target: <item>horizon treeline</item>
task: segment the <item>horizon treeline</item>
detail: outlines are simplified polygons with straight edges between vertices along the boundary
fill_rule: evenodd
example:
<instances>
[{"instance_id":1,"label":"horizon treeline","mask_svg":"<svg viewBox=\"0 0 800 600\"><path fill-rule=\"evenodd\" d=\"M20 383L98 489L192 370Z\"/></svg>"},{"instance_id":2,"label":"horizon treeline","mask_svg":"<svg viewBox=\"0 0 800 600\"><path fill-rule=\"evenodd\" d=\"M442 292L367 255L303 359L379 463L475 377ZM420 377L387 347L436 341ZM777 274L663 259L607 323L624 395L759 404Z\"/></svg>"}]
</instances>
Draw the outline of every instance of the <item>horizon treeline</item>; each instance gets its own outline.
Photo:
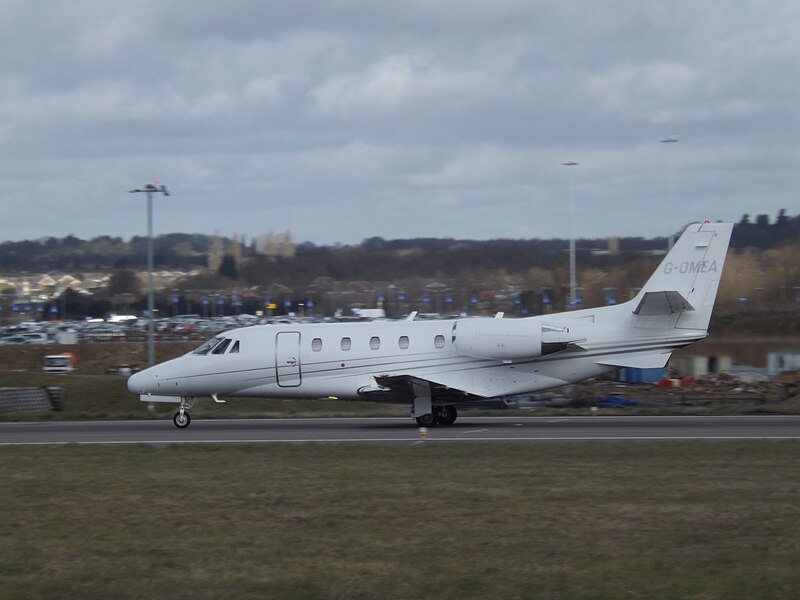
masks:
<instances>
[{"instance_id":1,"label":"horizon treeline","mask_svg":"<svg viewBox=\"0 0 800 600\"><path fill-rule=\"evenodd\" d=\"M259 268L281 264L312 274L340 279L386 279L387 269L397 277L434 274L455 274L465 269L503 268L511 271L534 267L546 268L553 264L553 257L562 254L568 245L568 239L501 239L479 240L440 238L385 239L381 237L370 237L357 244L318 245L307 241L295 245L288 230L282 234L268 233L247 241L238 236L174 233L160 235L154 238L154 264L156 269L177 270L206 269L235 278ZM65 238L48 237L43 239L0 243L0 271L5 273L39 271L81 271L121 269L142 269L146 267L147 237L134 235L129 241L105 235L86 240L68 234ZM782 208L774 220L762 213L752 219L747 213L735 224L731 244L737 250L748 248L768 250L800 238L800 215L790 216ZM652 252L667 249L667 238L620 237L616 238L581 238L577 240L578 251L585 255L592 251L613 249L613 253Z\"/></svg>"},{"instance_id":2,"label":"horizon treeline","mask_svg":"<svg viewBox=\"0 0 800 600\"><path fill-rule=\"evenodd\" d=\"M274 315L300 310L328 316L348 308L383 306L391 316L400 316L411 310L447 313L493 314L500 311L516 315L535 314L566 309L569 289L568 240L517 240L501 239L481 241L426 238L393 241L374 236L354 245L318 246L308 242L295 244L289 231L281 234L265 234L247 243L238 236L168 234L155 239L156 306L161 314L196 313L208 316L234 310L255 313L274 303ZM766 312L781 316L771 328L780 331L800 331L800 216L790 217L782 209L773 223L765 214L752 219L747 214L736 224L717 300L718 315ZM146 238L134 238L129 242L104 236L85 242L72 237L0 244L0 273L64 272L84 280L82 274L94 271L109 273L108 284L94 288L91 297L67 289L62 303L67 315L102 316L109 312L141 312L146 305ZM629 300L649 277L668 248L667 238L579 239L577 246L577 280L582 306L588 307ZM8 299L20 293L16 288L0 290Z\"/></svg>"}]
</instances>

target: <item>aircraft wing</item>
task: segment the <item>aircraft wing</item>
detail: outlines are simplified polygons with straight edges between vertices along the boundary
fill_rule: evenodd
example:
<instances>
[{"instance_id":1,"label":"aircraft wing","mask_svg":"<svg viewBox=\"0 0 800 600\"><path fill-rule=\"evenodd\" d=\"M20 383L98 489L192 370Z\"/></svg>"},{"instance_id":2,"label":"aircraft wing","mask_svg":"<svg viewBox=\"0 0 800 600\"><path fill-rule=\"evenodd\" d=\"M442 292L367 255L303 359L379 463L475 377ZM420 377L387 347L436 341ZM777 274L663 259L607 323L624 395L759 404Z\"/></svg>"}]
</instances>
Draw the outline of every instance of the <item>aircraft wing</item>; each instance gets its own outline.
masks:
<instances>
[{"instance_id":1,"label":"aircraft wing","mask_svg":"<svg viewBox=\"0 0 800 600\"><path fill-rule=\"evenodd\" d=\"M477 393L470 389L471 383L457 373L440 373L435 375L427 374L385 374L373 376L378 388L364 389L360 390L361 394L367 397L391 396L413 399L415 385L430 385L432 396L436 397L444 395L465 398L472 396L487 398L492 396Z\"/></svg>"},{"instance_id":2,"label":"aircraft wing","mask_svg":"<svg viewBox=\"0 0 800 600\"><path fill-rule=\"evenodd\" d=\"M434 399L486 399L518 393L520 388L527 389L540 385L545 378L540 374L532 374L521 371L511 371L500 373L490 369L471 368L455 371L423 371L408 373L382 374L373 377L385 394L402 395L406 398L413 398L414 385L430 385L431 393ZM554 382L553 388L562 382Z\"/></svg>"},{"instance_id":3,"label":"aircraft wing","mask_svg":"<svg viewBox=\"0 0 800 600\"><path fill-rule=\"evenodd\" d=\"M464 407L507 408L511 406L504 396L492 395L482 395L450 387L416 375L404 374L374 376L378 387L362 388L359 392L365 399L378 402L414 402L415 399L413 389L420 386L429 386L432 402L440 404L447 404Z\"/></svg>"},{"instance_id":4,"label":"aircraft wing","mask_svg":"<svg viewBox=\"0 0 800 600\"><path fill-rule=\"evenodd\" d=\"M468 382L457 373L441 373L437 375L427 374L420 375L404 374L388 374L375 376L374 379L378 385L389 389L396 392L407 392L411 393L414 383L421 384L432 384L433 387L438 387L459 392L465 395L472 393L467 388L469 387Z\"/></svg>"}]
</instances>

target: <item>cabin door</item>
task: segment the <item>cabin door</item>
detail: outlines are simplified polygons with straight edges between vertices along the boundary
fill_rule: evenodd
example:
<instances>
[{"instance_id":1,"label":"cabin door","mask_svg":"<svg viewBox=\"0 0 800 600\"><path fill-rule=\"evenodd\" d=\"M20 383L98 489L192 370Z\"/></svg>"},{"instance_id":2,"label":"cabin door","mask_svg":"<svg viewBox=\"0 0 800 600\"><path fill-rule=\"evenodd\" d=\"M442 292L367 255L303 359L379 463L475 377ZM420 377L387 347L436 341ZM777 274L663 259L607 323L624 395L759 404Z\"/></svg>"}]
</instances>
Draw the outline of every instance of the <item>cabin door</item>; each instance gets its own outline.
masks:
<instances>
[{"instance_id":1,"label":"cabin door","mask_svg":"<svg viewBox=\"0 0 800 600\"><path fill-rule=\"evenodd\" d=\"M276 364L277 382L280 387L297 387L301 385L300 352L300 332L278 332L276 338L276 347L275 356Z\"/></svg>"}]
</instances>

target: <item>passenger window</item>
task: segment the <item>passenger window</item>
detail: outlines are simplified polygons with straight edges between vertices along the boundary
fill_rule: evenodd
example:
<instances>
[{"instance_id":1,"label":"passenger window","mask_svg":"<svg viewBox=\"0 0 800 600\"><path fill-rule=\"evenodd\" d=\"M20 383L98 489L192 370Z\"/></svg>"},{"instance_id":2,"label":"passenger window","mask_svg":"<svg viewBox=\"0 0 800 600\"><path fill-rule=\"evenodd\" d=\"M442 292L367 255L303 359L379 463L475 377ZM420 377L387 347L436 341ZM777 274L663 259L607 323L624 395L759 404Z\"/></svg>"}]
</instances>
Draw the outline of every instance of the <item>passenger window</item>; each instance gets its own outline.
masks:
<instances>
[{"instance_id":1,"label":"passenger window","mask_svg":"<svg viewBox=\"0 0 800 600\"><path fill-rule=\"evenodd\" d=\"M223 354L230 344L232 340L230 338L226 338L221 342L213 349L212 354L218 355Z\"/></svg>"},{"instance_id":2,"label":"passenger window","mask_svg":"<svg viewBox=\"0 0 800 600\"><path fill-rule=\"evenodd\" d=\"M311 345L312 351L317 352L321 351L322 349L322 342L321 338L314 338Z\"/></svg>"},{"instance_id":3,"label":"passenger window","mask_svg":"<svg viewBox=\"0 0 800 600\"><path fill-rule=\"evenodd\" d=\"M380 346L380 338L378 337L371 337L369 344L371 350L379 350Z\"/></svg>"},{"instance_id":4,"label":"passenger window","mask_svg":"<svg viewBox=\"0 0 800 600\"><path fill-rule=\"evenodd\" d=\"M345 337L341 339L341 350L345 351L349 351L351 349L352 341L351 343L351 338L347 337Z\"/></svg>"},{"instance_id":5,"label":"passenger window","mask_svg":"<svg viewBox=\"0 0 800 600\"><path fill-rule=\"evenodd\" d=\"M434 344L437 349L443 349L445 346L445 337L442 335L437 335L434 340Z\"/></svg>"},{"instance_id":6,"label":"passenger window","mask_svg":"<svg viewBox=\"0 0 800 600\"><path fill-rule=\"evenodd\" d=\"M230 352L228 353L232 354L235 353L239 353L240 347L240 341L236 340L231 348Z\"/></svg>"},{"instance_id":7,"label":"passenger window","mask_svg":"<svg viewBox=\"0 0 800 600\"><path fill-rule=\"evenodd\" d=\"M408 336L401 336L398 341L399 348L402 350L407 350L409 347L409 340Z\"/></svg>"}]
</instances>

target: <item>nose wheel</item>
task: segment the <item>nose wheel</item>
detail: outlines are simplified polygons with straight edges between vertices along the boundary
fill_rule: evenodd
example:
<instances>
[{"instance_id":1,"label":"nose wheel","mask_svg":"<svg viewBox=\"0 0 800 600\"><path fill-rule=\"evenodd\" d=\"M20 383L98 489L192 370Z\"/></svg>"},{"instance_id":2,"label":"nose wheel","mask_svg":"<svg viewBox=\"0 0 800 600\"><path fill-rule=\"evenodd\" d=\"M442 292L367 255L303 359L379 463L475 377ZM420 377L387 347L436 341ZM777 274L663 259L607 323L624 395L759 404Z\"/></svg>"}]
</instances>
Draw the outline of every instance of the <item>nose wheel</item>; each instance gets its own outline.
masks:
<instances>
[{"instance_id":1,"label":"nose wheel","mask_svg":"<svg viewBox=\"0 0 800 600\"><path fill-rule=\"evenodd\" d=\"M173 419L174 425L179 428L184 428L188 427L191 421L190 414L182 409L176 413Z\"/></svg>"},{"instance_id":2,"label":"nose wheel","mask_svg":"<svg viewBox=\"0 0 800 600\"><path fill-rule=\"evenodd\" d=\"M175 426L182 429L188 427L191 422L191 418L189 411L194 405L197 399L196 397L183 397L180 402L179 411L173 416L173 422Z\"/></svg>"}]
</instances>

